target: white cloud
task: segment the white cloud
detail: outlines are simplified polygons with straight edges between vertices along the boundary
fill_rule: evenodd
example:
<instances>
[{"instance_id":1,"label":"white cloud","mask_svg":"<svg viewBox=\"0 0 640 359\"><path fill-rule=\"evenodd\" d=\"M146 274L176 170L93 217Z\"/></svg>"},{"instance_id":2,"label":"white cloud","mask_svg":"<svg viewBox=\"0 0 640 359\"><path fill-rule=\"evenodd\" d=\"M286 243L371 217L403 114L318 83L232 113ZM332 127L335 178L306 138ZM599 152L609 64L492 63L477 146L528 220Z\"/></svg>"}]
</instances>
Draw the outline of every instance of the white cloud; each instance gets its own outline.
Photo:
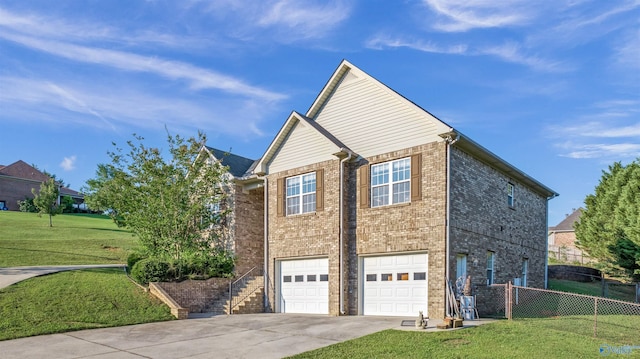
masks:
<instances>
[{"instance_id":1,"label":"white cloud","mask_svg":"<svg viewBox=\"0 0 640 359\"><path fill-rule=\"evenodd\" d=\"M249 97L257 97L267 101L276 101L284 99L285 95L249 85L235 78L179 61L166 60L113 50L94 48L53 41L42 40L25 36L8 34L0 31L0 37L37 50L75 61L101 65L123 70L155 74L171 80L184 80L188 82L191 88L195 90L208 89L216 89L231 93Z\"/></svg>"},{"instance_id":2,"label":"white cloud","mask_svg":"<svg viewBox=\"0 0 640 359\"><path fill-rule=\"evenodd\" d=\"M433 23L432 27L437 30L445 32L462 32L478 28L487 28L517 26L521 26L529 22L536 11L529 0L513 0L508 2L489 0L424 0L424 3L439 15L442 19Z\"/></svg>"},{"instance_id":3,"label":"white cloud","mask_svg":"<svg viewBox=\"0 0 640 359\"><path fill-rule=\"evenodd\" d=\"M403 47L423 52L475 56L492 56L507 62L523 65L540 71L549 72L561 72L568 71L569 68L557 61L552 61L536 56L528 56L524 54L520 45L514 42L511 42L501 45L471 48L465 44L460 44L445 46L439 45L433 41L426 41L402 39L398 37L394 38L386 35L377 35L367 41L365 44L368 48L379 50L386 48L398 48Z\"/></svg>"},{"instance_id":4,"label":"white cloud","mask_svg":"<svg viewBox=\"0 0 640 359\"><path fill-rule=\"evenodd\" d=\"M0 113L0 120L20 118L24 121L45 122L71 124L117 132L132 125L142 128L158 128L167 125L173 128L197 128L207 132L235 136L241 138L250 138L263 135L260 125L263 120L273 114L279 105L254 99L221 95L204 100L199 96L188 94L181 98L175 93L169 96L131 85L126 89L115 91L95 80L95 83L28 79L13 77L0 77L0 88L11 88L13 91L0 91L0 106L7 110Z\"/></svg>"},{"instance_id":5,"label":"white cloud","mask_svg":"<svg viewBox=\"0 0 640 359\"><path fill-rule=\"evenodd\" d=\"M226 35L248 41L257 41L267 38L271 42L288 43L305 40L315 40L324 38L349 18L353 7L350 0L335 0L329 1L307 0L266 0L257 2L249 0L211 1L195 1L187 5L191 11L198 11L203 9L223 27Z\"/></svg>"},{"instance_id":6,"label":"white cloud","mask_svg":"<svg viewBox=\"0 0 640 359\"><path fill-rule=\"evenodd\" d=\"M77 157L74 155L73 155L69 157L64 157L63 161L60 163L60 167L64 170L66 171L70 171L75 169L75 164Z\"/></svg>"},{"instance_id":7,"label":"white cloud","mask_svg":"<svg viewBox=\"0 0 640 359\"><path fill-rule=\"evenodd\" d=\"M455 54L463 54L467 53L467 45L462 44L443 47L438 45L431 41L407 40L398 38L394 38L384 35L377 35L367 41L366 46L372 49L382 50L386 47L393 48L405 47L424 52L434 53Z\"/></svg>"},{"instance_id":8,"label":"white cloud","mask_svg":"<svg viewBox=\"0 0 640 359\"><path fill-rule=\"evenodd\" d=\"M568 143L561 146L565 148L570 148L573 150L561 156L578 159L585 159L610 158L616 160L623 158L634 158L640 156L640 144L636 143L601 144L595 144L577 145Z\"/></svg>"}]
</instances>

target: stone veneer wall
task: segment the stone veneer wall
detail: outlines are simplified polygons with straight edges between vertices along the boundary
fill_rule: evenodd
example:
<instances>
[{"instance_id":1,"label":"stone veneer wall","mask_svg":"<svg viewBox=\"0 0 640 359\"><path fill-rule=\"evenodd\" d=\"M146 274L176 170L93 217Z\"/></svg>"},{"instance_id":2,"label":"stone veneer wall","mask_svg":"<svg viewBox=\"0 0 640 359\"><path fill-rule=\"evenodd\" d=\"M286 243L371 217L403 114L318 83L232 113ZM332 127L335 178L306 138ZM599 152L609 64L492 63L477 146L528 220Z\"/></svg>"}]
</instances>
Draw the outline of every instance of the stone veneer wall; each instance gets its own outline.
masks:
<instances>
[{"instance_id":1,"label":"stone veneer wall","mask_svg":"<svg viewBox=\"0 0 640 359\"><path fill-rule=\"evenodd\" d=\"M394 254L411 251L428 253L428 313L424 313L434 318L440 317L444 312L444 278L446 194L446 144L441 141L423 145L367 158L361 165L374 164L402 158L420 153L422 157L422 170L421 174L422 196L421 200L408 203L372 208L360 208L359 194L355 195L355 190L359 187L360 179L350 182L349 199L349 234L355 237L350 243L356 243L349 248L349 313L358 314L358 261L361 256L388 254ZM356 172L349 173L354 177Z\"/></svg>"},{"instance_id":2,"label":"stone veneer wall","mask_svg":"<svg viewBox=\"0 0 640 359\"><path fill-rule=\"evenodd\" d=\"M229 284L233 279L221 278L212 278L207 280L187 280L180 282L159 282L155 284L160 287L176 302L183 308L187 308L190 313L197 313L204 312L208 306L219 299L226 298L228 295Z\"/></svg>"},{"instance_id":3,"label":"stone veneer wall","mask_svg":"<svg viewBox=\"0 0 640 359\"><path fill-rule=\"evenodd\" d=\"M247 193L243 192L241 185L237 185L235 190L234 199L233 227L234 235L234 252L236 256L235 273L237 276L241 276L254 267L262 269L264 265L264 189L260 188L252 190Z\"/></svg>"},{"instance_id":4,"label":"stone veneer wall","mask_svg":"<svg viewBox=\"0 0 640 359\"><path fill-rule=\"evenodd\" d=\"M472 276L472 285L478 294L477 303L480 308L483 302L495 300L488 294L495 291L487 290L487 251L495 251L494 276L494 283L499 284L521 277L523 258L528 258L528 275L527 286L540 288L544 288L545 263L547 239L547 199L522 183L491 167L453 146L451 152L451 196L450 269L450 278L455 281L456 261L456 254L467 254L467 274ZM515 208L509 207L507 201L507 183L515 184Z\"/></svg>"},{"instance_id":5,"label":"stone veneer wall","mask_svg":"<svg viewBox=\"0 0 640 359\"><path fill-rule=\"evenodd\" d=\"M338 262L339 258L339 173L340 161L336 159L268 175L268 194L269 198L268 207L269 225L268 230L269 262L269 280L272 286L269 290L269 300L271 307L266 310L276 311L274 290L277 286L276 269L276 260L320 256L329 258L329 315L339 315L339 304L338 300L339 284ZM324 211L281 217L277 216L277 178L283 178L312 172L324 168Z\"/></svg>"}]
</instances>

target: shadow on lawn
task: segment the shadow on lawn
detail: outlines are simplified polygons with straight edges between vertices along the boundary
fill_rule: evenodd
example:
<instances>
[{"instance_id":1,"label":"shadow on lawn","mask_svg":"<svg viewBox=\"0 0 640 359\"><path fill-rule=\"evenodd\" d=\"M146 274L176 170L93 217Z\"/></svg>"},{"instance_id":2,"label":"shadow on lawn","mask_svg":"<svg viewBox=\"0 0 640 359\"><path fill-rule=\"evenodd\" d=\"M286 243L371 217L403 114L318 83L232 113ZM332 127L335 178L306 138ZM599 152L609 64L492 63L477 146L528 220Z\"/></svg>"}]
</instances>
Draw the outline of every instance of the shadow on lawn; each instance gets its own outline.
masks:
<instances>
[{"instance_id":1,"label":"shadow on lawn","mask_svg":"<svg viewBox=\"0 0 640 359\"><path fill-rule=\"evenodd\" d=\"M54 254L60 254L72 256L92 258L98 259L113 260L118 260L120 257L109 257L86 254L70 252L53 251L49 250L32 249L18 248L4 247L0 247L0 249L20 251L34 252Z\"/></svg>"}]
</instances>

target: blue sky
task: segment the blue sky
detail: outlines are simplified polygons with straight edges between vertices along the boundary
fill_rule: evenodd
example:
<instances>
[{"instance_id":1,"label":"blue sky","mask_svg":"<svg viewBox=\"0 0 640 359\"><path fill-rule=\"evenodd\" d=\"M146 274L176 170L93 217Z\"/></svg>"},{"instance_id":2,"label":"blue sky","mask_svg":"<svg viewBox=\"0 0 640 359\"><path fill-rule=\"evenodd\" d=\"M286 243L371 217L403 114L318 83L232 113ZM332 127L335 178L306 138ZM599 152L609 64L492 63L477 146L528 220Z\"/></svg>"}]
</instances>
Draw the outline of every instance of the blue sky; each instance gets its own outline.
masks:
<instances>
[{"instance_id":1,"label":"blue sky","mask_svg":"<svg viewBox=\"0 0 640 359\"><path fill-rule=\"evenodd\" d=\"M346 59L560 194L550 202L550 225L555 225L592 193L606 167L615 161L627 163L640 156L640 1L536 0L313 1L275 0L253 1L133 1L2 0L0 8L0 164L6 165L20 159L56 174L77 190L95 174L96 164L107 162L112 141L122 145L135 133L144 136L148 144L163 147L167 127L170 132L188 136L204 131L209 137L208 145L256 159L260 157L292 110L305 113L342 58Z\"/></svg>"}]
</instances>

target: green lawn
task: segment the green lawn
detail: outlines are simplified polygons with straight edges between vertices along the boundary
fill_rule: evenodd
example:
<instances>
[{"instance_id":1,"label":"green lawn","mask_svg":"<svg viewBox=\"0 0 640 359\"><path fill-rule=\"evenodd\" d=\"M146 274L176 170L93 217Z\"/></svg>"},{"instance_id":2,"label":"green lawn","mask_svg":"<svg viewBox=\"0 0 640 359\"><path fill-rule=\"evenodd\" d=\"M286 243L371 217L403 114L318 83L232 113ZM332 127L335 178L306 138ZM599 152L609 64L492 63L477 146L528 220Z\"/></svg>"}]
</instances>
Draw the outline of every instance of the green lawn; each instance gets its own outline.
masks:
<instances>
[{"instance_id":1,"label":"green lawn","mask_svg":"<svg viewBox=\"0 0 640 359\"><path fill-rule=\"evenodd\" d=\"M554 328L553 319L530 319L514 321L502 321L477 327L454 331L432 332L388 330L301 354L292 358L462 358L593 358L600 357L600 346L605 344L616 346L627 344L640 346L640 336L636 336L631 343L619 342L610 342L587 335L578 334ZM640 358L640 349L636 349L624 358Z\"/></svg>"},{"instance_id":2,"label":"green lawn","mask_svg":"<svg viewBox=\"0 0 640 359\"><path fill-rule=\"evenodd\" d=\"M552 290L595 296L602 296L602 285L600 281L588 282L580 282L567 280L553 279L549 279L549 289ZM607 290L608 298L632 302L635 302L635 287L630 285L619 285L609 284Z\"/></svg>"},{"instance_id":3,"label":"green lawn","mask_svg":"<svg viewBox=\"0 0 640 359\"><path fill-rule=\"evenodd\" d=\"M63 272L30 279L0 290L0 340L85 329L127 325L140 323L169 320L173 319L167 307L131 282L121 269L93 269L91 270Z\"/></svg>"},{"instance_id":4,"label":"green lawn","mask_svg":"<svg viewBox=\"0 0 640 359\"><path fill-rule=\"evenodd\" d=\"M39 265L96 264L115 263L126 263L127 251L135 246L135 239L129 231L117 227L107 216L71 214L66 214L54 216L52 229L48 226L49 221L47 216L39 217L35 214L9 211L0 211L0 267Z\"/></svg>"}]
</instances>

